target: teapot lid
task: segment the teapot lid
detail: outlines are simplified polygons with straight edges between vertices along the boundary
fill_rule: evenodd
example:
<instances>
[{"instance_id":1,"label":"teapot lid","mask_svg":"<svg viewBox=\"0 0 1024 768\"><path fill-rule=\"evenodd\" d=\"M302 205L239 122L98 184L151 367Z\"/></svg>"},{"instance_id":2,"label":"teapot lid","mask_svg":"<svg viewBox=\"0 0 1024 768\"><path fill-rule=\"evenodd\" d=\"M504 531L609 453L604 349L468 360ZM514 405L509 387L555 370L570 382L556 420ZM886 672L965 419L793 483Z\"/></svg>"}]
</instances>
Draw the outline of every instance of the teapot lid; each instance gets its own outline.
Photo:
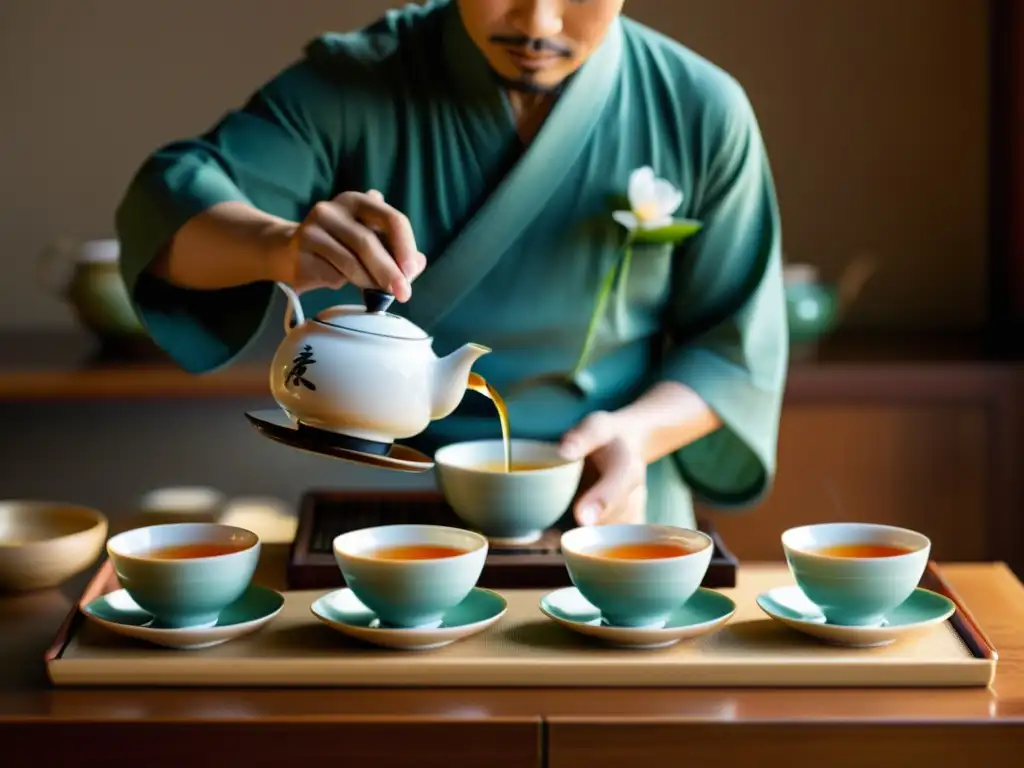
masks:
<instances>
[{"instance_id":1,"label":"teapot lid","mask_svg":"<svg viewBox=\"0 0 1024 768\"><path fill-rule=\"evenodd\" d=\"M315 320L328 326L395 339L420 340L429 338L427 334L410 320L386 311L395 299L392 294L378 290L366 289L362 291L364 306L354 305L344 305L327 308L318 314Z\"/></svg>"}]
</instances>

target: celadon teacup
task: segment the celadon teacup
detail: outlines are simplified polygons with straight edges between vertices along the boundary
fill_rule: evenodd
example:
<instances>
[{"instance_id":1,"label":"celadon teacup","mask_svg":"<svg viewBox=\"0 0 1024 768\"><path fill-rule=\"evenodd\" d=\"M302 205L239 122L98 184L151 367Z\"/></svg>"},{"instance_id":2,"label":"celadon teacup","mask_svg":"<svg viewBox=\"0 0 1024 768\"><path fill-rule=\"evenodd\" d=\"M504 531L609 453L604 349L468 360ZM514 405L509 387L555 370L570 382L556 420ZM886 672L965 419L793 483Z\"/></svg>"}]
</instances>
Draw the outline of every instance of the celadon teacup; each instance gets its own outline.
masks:
<instances>
[{"instance_id":1,"label":"celadon teacup","mask_svg":"<svg viewBox=\"0 0 1024 768\"><path fill-rule=\"evenodd\" d=\"M241 597L249 586L259 561L261 545L259 537L248 529L214 523L181 523L143 527L121 533L107 540L107 550L120 583L139 607L154 616L154 625L169 628L197 628L215 625L222 611ZM152 556L162 550L190 545L210 545L230 549L229 553L203 557L165 558Z\"/></svg>"},{"instance_id":2,"label":"celadon teacup","mask_svg":"<svg viewBox=\"0 0 1024 768\"><path fill-rule=\"evenodd\" d=\"M451 444L438 450L434 458L439 487L447 502L459 518L497 545L520 545L534 542L556 523L569 508L577 492L583 469L583 460L567 460L561 456L557 443L514 438L511 442L512 472L504 472L504 448L502 440L482 440Z\"/></svg>"},{"instance_id":3,"label":"celadon teacup","mask_svg":"<svg viewBox=\"0 0 1024 768\"><path fill-rule=\"evenodd\" d=\"M333 542L334 556L347 585L362 603L376 614L382 625L394 628L433 628L441 625L445 613L463 601L475 586L481 575L488 552L488 540L478 533L446 526L405 524L366 528L339 535ZM443 547L461 550L460 554L452 556L405 559L379 556L381 552L397 547Z\"/></svg>"},{"instance_id":4,"label":"celadon teacup","mask_svg":"<svg viewBox=\"0 0 1024 768\"><path fill-rule=\"evenodd\" d=\"M907 600L917 587L927 566L930 554L930 540L918 532L894 526L866 523L829 523L803 526L787 530L782 535L782 543L788 565L799 587L810 600L817 605L829 623L848 626L880 626L884 624L886 614ZM830 555L828 549L864 545L891 547L906 550L905 554L882 557L854 557Z\"/></svg>"},{"instance_id":5,"label":"celadon teacup","mask_svg":"<svg viewBox=\"0 0 1024 768\"><path fill-rule=\"evenodd\" d=\"M612 626L647 628L663 627L674 610L684 605L700 586L708 570L713 552L713 541L705 534L695 530L657 524L619 524L576 528L561 535L561 547L570 578L583 597L601 611L602 619ZM622 559L606 556L604 552L613 547L651 543L679 545L686 554L654 559Z\"/></svg>"}]
</instances>

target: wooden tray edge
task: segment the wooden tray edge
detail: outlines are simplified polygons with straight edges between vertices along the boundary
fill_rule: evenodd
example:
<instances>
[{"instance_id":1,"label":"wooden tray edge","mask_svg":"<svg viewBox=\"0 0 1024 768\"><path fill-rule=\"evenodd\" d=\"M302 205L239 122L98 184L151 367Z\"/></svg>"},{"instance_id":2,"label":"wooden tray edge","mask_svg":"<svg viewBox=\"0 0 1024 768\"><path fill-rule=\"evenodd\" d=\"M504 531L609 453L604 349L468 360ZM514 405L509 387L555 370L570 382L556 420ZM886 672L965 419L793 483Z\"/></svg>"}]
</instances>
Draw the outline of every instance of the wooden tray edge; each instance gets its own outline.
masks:
<instances>
[{"instance_id":1,"label":"wooden tray edge","mask_svg":"<svg viewBox=\"0 0 1024 768\"><path fill-rule=\"evenodd\" d=\"M101 565L88 583L79 599L71 608L58 630L53 641L44 653L44 660L50 681L55 682L51 665L60 660L68 644L81 625L84 617L80 608L93 600L118 588L119 583L111 561L105 557Z\"/></svg>"},{"instance_id":2,"label":"wooden tray edge","mask_svg":"<svg viewBox=\"0 0 1024 768\"><path fill-rule=\"evenodd\" d=\"M948 620L975 657L995 664L998 660L998 653L954 588L942 575L940 567L933 560L929 562L921 585L945 596L954 603L957 612Z\"/></svg>"},{"instance_id":3,"label":"wooden tray edge","mask_svg":"<svg viewBox=\"0 0 1024 768\"><path fill-rule=\"evenodd\" d=\"M195 687L196 683L167 684L160 682L141 682L127 678L97 680L74 676L74 662L65 670L60 662L70 642L86 620L81 608L90 601L121 587L109 557L102 564L62 623L52 644L44 655L48 677L53 685L64 688L93 687L100 685L117 685L158 688ZM872 689L907 688L966 688L992 685L998 654L956 591L942 575L938 564L929 561L921 586L949 597L958 610L948 621L971 652L976 664L986 668L986 678L982 680L970 674L953 682L927 684L899 682L887 685L872 684L867 686ZM682 683L678 681L611 683L609 687L674 688L728 688L732 684L704 681ZM862 688L854 683L810 684L806 681L763 680L745 686L757 688L769 687L786 689L815 688ZM225 680L217 682L206 681L209 688L239 687L262 687L272 683L264 681ZM585 688L592 687L585 683L506 683L496 685L502 688L531 687L558 687ZM410 688L429 687L437 684L397 680L389 680L372 686L383 688ZM351 683L324 682L319 685L299 684L301 688L318 687L359 687L370 684L364 681ZM455 683L445 687L481 687L475 683ZM482 687L496 687L492 682ZM63 671L56 673L56 667L61 667Z\"/></svg>"}]
</instances>

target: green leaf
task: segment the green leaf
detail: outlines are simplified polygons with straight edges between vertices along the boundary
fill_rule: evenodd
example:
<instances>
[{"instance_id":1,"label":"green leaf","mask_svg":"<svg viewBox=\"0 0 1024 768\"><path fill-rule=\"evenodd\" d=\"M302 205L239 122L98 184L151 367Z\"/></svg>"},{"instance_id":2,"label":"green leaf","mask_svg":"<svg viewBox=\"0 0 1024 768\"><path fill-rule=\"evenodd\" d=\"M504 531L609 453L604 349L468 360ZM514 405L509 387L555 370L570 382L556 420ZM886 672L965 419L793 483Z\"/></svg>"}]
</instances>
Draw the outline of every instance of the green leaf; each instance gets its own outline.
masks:
<instances>
[{"instance_id":1,"label":"green leaf","mask_svg":"<svg viewBox=\"0 0 1024 768\"><path fill-rule=\"evenodd\" d=\"M697 234L702 228L702 223L696 220L676 219L673 223L661 228L651 230L637 229L632 236L633 243L673 243L677 244Z\"/></svg>"}]
</instances>

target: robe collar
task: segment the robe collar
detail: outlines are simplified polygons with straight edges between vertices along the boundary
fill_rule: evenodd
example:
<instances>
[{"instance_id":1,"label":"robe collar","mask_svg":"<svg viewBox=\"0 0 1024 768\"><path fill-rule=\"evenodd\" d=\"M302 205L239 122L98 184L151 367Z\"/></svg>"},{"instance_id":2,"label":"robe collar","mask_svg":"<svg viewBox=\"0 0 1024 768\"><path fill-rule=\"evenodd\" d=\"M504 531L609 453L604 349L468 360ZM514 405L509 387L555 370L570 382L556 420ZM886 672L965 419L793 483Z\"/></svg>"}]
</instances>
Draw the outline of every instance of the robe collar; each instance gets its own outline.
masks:
<instances>
[{"instance_id":1,"label":"robe collar","mask_svg":"<svg viewBox=\"0 0 1024 768\"><path fill-rule=\"evenodd\" d=\"M418 278L408 308L409 318L427 330L434 328L496 266L547 205L588 145L605 112L605 108L619 83L624 45L621 19L615 19L602 42L564 88L542 127L513 167L430 267ZM446 15L442 23L444 56L460 97L468 108L495 127L504 119L506 129L516 129L505 95L481 52L468 35L454 1L441 11Z\"/></svg>"}]
</instances>

